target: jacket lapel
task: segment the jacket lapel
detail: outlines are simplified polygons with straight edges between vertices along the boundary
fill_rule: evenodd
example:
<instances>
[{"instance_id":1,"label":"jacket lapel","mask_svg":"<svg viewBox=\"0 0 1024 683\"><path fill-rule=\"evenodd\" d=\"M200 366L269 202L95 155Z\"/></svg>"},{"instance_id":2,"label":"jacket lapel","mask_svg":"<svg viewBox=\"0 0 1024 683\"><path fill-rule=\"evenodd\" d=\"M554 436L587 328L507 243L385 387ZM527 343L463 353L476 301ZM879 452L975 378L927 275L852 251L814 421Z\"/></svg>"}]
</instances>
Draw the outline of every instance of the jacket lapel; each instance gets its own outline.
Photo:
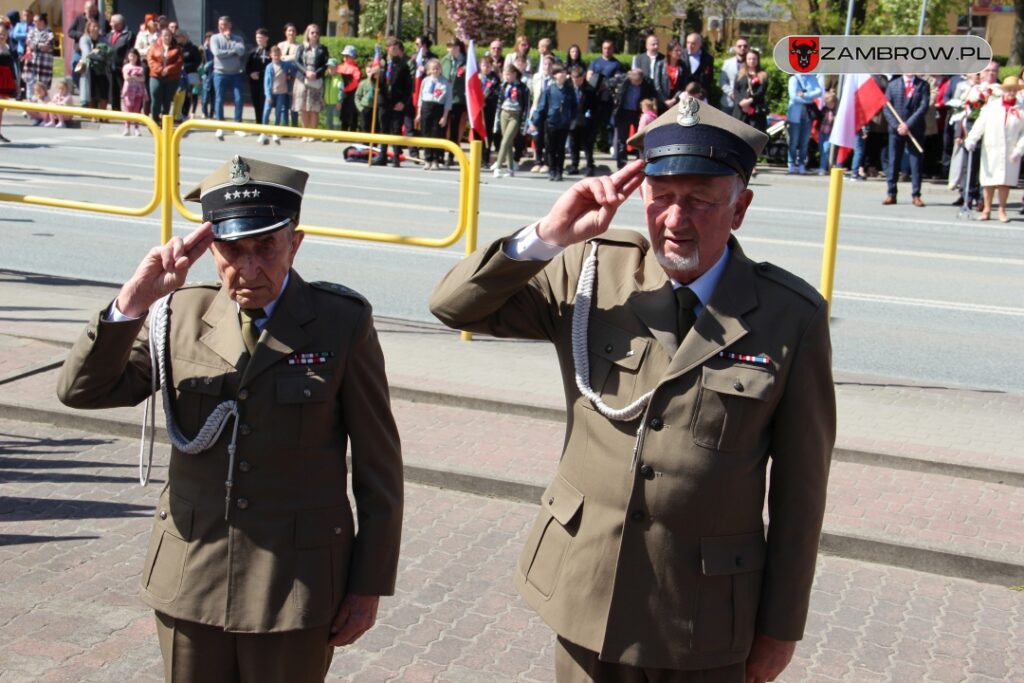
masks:
<instances>
[{"instance_id":1,"label":"jacket lapel","mask_svg":"<svg viewBox=\"0 0 1024 683\"><path fill-rule=\"evenodd\" d=\"M734 239L730 239L731 252L728 265L711 298L692 328L680 345L660 383L672 380L698 366L748 333L749 329L742 316L757 306L757 300L752 262L744 256L738 244Z\"/></svg>"},{"instance_id":2,"label":"jacket lapel","mask_svg":"<svg viewBox=\"0 0 1024 683\"><path fill-rule=\"evenodd\" d=\"M677 331L677 305L671 282L654 256L650 248L645 259L642 274L642 281L637 283L637 289L628 297L628 302L633 312L647 327L654 338L665 350L670 358L675 354L678 347Z\"/></svg>"},{"instance_id":3,"label":"jacket lapel","mask_svg":"<svg viewBox=\"0 0 1024 683\"><path fill-rule=\"evenodd\" d=\"M246 351L241 337L240 324L236 304L230 298L225 288L221 287L202 318L203 322L211 328L198 340L236 369L240 369L245 363Z\"/></svg>"},{"instance_id":4,"label":"jacket lapel","mask_svg":"<svg viewBox=\"0 0 1024 683\"><path fill-rule=\"evenodd\" d=\"M243 372L241 387L245 386L261 373L283 357L300 349L310 342L311 336L303 329L303 325L315 317L312 303L309 298L308 286L293 269L290 273L289 282L269 321L263 330L252 357Z\"/></svg>"}]
</instances>

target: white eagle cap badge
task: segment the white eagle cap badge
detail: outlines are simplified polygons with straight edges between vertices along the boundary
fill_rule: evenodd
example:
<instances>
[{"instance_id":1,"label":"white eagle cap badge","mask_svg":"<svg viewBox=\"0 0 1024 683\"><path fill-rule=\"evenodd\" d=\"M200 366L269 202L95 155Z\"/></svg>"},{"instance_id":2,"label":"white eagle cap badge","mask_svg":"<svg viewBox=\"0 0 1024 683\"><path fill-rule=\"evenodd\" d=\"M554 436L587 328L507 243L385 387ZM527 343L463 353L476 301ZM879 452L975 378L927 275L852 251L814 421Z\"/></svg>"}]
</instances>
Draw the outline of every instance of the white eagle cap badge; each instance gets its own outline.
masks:
<instances>
[{"instance_id":1,"label":"white eagle cap badge","mask_svg":"<svg viewBox=\"0 0 1024 683\"><path fill-rule=\"evenodd\" d=\"M250 178L250 169L248 165L240 156L236 155L232 158L232 164L230 180L232 184L239 185L243 185L249 182Z\"/></svg>"},{"instance_id":2,"label":"white eagle cap badge","mask_svg":"<svg viewBox=\"0 0 1024 683\"><path fill-rule=\"evenodd\" d=\"M699 124L700 120L698 113L699 111L699 101L692 96L684 95L679 104L677 122L680 126L689 127Z\"/></svg>"}]
</instances>

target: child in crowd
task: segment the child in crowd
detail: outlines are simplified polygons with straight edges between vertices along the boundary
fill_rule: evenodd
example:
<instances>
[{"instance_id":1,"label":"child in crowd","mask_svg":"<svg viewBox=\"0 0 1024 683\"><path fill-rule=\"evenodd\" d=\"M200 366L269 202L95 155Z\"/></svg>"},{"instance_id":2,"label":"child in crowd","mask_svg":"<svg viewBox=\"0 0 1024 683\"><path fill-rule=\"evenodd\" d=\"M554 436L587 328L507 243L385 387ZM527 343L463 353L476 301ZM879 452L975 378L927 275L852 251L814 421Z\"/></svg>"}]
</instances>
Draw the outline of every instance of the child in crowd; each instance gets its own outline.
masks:
<instances>
[{"instance_id":1,"label":"child in crowd","mask_svg":"<svg viewBox=\"0 0 1024 683\"><path fill-rule=\"evenodd\" d=\"M648 98L640 101L641 115L639 121L637 131L642 130L657 118L657 101L651 98Z\"/></svg>"},{"instance_id":2,"label":"child in crowd","mask_svg":"<svg viewBox=\"0 0 1024 683\"><path fill-rule=\"evenodd\" d=\"M484 55L480 61L480 78L484 97L483 108L485 130L492 131L496 134L487 135L484 145L482 158L485 166L491 165L491 149L496 153L500 146L500 137L496 117L500 90L501 78L493 61L490 56Z\"/></svg>"},{"instance_id":3,"label":"child in crowd","mask_svg":"<svg viewBox=\"0 0 1024 683\"><path fill-rule=\"evenodd\" d=\"M60 80L57 85L57 92L51 99L51 104L61 106L74 106L74 103L67 80ZM43 125L59 128L65 127L65 123L70 117L66 115L58 114L50 114L50 120Z\"/></svg>"},{"instance_id":4,"label":"child in crowd","mask_svg":"<svg viewBox=\"0 0 1024 683\"><path fill-rule=\"evenodd\" d=\"M372 118L373 114L374 94L373 76L376 72L375 69L368 67L356 90L355 97L355 105L359 116L360 130L367 133L371 132Z\"/></svg>"},{"instance_id":5,"label":"child in crowd","mask_svg":"<svg viewBox=\"0 0 1024 683\"><path fill-rule=\"evenodd\" d=\"M572 84L568 82L564 67L556 63L551 69L552 82L543 90L536 104L532 122L538 129L543 125L545 154L549 180L554 181L561 181L563 177L566 141L572 124L576 117L577 102Z\"/></svg>"},{"instance_id":6,"label":"child in crowd","mask_svg":"<svg viewBox=\"0 0 1024 683\"><path fill-rule=\"evenodd\" d=\"M148 98L145 75L140 53L135 48L131 48L128 52L122 69L123 83L121 94L121 105L123 111L131 113L141 113ZM131 135L140 136L139 123L125 121L122 136Z\"/></svg>"},{"instance_id":7,"label":"child in crowd","mask_svg":"<svg viewBox=\"0 0 1024 683\"><path fill-rule=\"evenodd\" d=\"M8 28L0 22L0 99L17 98L19 87L19 74L16 50L11 46ZM10 141L0 133L0 142L8 143ZM4 109L0 108L0 126L2 123Z\"/></svg>"},{"instance_id":8,"label":"child in crowd","mask_svg":"<svg viewBox=\"0 0 1024 683\"><path fill-rule=\"evenodd\" d=\"M507 167L509 176L514 176L516 168L515 159L515 147L524 115L528 108L528 89L522 81L521 72L515 66L509 65L504 70L499 94L498 113L496 122L501 134L501 142L496 160L492 169L495 178L502 177L502 164Z\"/></svg>"},{"instance_id":9,"label":"child in crowd","mask_svg":"<svg viewBox=\"0 0 1024 683\"><path fill-rule=\"evenodd\" d=\"M341 103L344 96L344 82L337 70L338 66L336 60L332 58L327 61L327 70L324 76L324 92L323 96L325 116L325 129L330 130L336 130L335 117L341 120Z\"/></svg>"},{"instance_id":10,"label":"child in crowd","mask_svg":"<svg viewBox=\"0 0 1024 683\"><path fill-rule=\"evenodd\" d=\"M452 84L441 75L441 62L435 58L429 59L425 67L426 74L421 83L415 125L420 128L424 137L445 138L444 131L452 105ZM424 170L437 170L443 154L441 150L434 148L426 148L424 157L425 163Z\"/></svg>"},{"instance_id":11,"label":"child in crowd","mask_svg":"<svg viewBox=\"0 0 1024 683\"><path fill-rule=\"evenodd\" d=\"M263 113L263 120L265 124L269 123L270 111L274 110L274 126L287 126L289 122L288 111L290 102L289 94L296 67L293 61L286 62L282 61L282 50L276 45L269 49L271 60L264 71L263 86L265 101ZM264 134L260 134L258 140L260 144L268 144L268 137ZM275 143L280 144L280 135L274 133L271 137Z\"/></svg>"},{"instance_id":12,"label":"child in crowd","mask_svg":"<svg viewBox=\"0 0 1024 683\"><path fill-rule=\"evenodd\" d=\"M819 124L819 146L820 154L819 175L823 175L828 172L831 166L830 152L831 153L830 137L836 112L837 102L837 97L834 92L830 91L824 95L824 106L821 113L821 118Z\"/></svg>"},{"instance_id":13,"label":"child in crowd","mask_svg":"<svg viewBox=\"0 0 1024 683\"><path fill-rule=\"evenodd\" d=\"M30 102L40 104L49 104L50 100L46 86L40 81L35 81L32 87L32 93L29 100ZM30 111L26 113L33 121L33 126L41 126L51 121L51 114L43 112Z\"/></svg>"},{"instance_id":14,"label":"child in crowd","mask_svg":"<svg viewBox=\"0 0 1024 683\"><path fill-rule=\"evenodd\" d=\"M215 96L213 82L213 70L214 66L212 50L210 44L213 33L208 31L205 34L202 48L203 60L198 71L201 80L202 102L202 110L203 118L208 119L214 118L215 100Z\"/></svg>"}]
</instances>

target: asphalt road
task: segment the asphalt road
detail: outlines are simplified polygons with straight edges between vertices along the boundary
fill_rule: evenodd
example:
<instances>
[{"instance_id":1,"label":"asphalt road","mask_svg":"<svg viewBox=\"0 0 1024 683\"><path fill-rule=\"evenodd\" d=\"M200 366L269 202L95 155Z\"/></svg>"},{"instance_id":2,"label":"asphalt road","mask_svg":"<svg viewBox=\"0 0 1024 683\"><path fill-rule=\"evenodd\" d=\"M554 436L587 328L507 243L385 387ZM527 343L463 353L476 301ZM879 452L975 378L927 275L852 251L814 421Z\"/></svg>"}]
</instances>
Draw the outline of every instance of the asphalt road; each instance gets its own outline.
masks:
<instances>
[{"instance_id":1,"label":"asphalt road","mask_svg":"<svg viewBox=\"0 0 1024 683\"><path fill-rule=\"evenodd\" d=\"M1017 216L1020 194L1013 192L1010 224L958 220L951 193L942 185L925 185L923 210L909 205L909 185L901 185L900 205L882 208L883 183L845 183L833 312L834 359L837 372L877 380L1024 392L1024 361L1016 360L1024 342L1024 217ZM432 237L448 235L456 226L459 175L452 171L426 173L411 164L398 170L345 163L341 144L286 142L259 148L254 137L217 142L209 132L191 134L183 144L182 193L236 152L311 170L302 220L307 224ZM152 138L123 138L113 124L90 130L37 129L20 125L22 118L8 114L5 132L15 143L0 148L0 187L2 191L141 207L152 194ZM142 254L160 238L157 217L137 219L7 203L0 207L0 268L119 283L130 275ZM429 321L426 300L434 283L462 255L463 243L439 250L308 237L295 265L305 278L340 281L366 294L380 315ZM749 257L773 262L819 284L828 178L792 177L765 171L751 185L756 197L738 236ZM505 235L541 216L568 183L557 185L527 172L513 179L484 176L481 185L480 244ZM615 225L645 231L640 200L634 198L621 208ZM195 279L215 278L210 259L203 259L194 270ZM193 225L178 216L174 229L184 235Z\"/></svg>"}]
</instances>

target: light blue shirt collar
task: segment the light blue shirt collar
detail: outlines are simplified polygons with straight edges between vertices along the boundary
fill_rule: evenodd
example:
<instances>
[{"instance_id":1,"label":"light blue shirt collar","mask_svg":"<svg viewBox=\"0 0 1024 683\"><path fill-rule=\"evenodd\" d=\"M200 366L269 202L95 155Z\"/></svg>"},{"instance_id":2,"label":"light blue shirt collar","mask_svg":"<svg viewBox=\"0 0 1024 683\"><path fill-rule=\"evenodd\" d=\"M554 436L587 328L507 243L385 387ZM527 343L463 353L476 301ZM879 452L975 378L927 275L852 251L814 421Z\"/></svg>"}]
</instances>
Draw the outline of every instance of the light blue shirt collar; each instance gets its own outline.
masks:
<instances>
[{"instance_id":1,"label":"light blue shirt collar","mask_svg":"<svg viewBox=\"0 0 1024 683\"><path fill-rule=\"evenodd\" d=\"M722 276L727 265L730 253L730 249L727 243L722 254L713 266L688 285L685 285L695 293L700 301L700 305L695 309L694 313L699 316L710 300ZM674 290L684 286L674 279L670 279Z\"/></svg>"},{"instance_id":2,"label":"light blue shirt collar","mask_svg":"<svg viewBox=\"0 0 1024 683\"><path fill-rule=\"evenodd\" d=\"M289 284L290 273L287 273L278 296L270 303L263 307L266 317L261 319L255 323L258 329L262 330L269 321L280 299ZM240 306L236 303L236 310L240 310Z\"/></svg>"}]
</instances>

